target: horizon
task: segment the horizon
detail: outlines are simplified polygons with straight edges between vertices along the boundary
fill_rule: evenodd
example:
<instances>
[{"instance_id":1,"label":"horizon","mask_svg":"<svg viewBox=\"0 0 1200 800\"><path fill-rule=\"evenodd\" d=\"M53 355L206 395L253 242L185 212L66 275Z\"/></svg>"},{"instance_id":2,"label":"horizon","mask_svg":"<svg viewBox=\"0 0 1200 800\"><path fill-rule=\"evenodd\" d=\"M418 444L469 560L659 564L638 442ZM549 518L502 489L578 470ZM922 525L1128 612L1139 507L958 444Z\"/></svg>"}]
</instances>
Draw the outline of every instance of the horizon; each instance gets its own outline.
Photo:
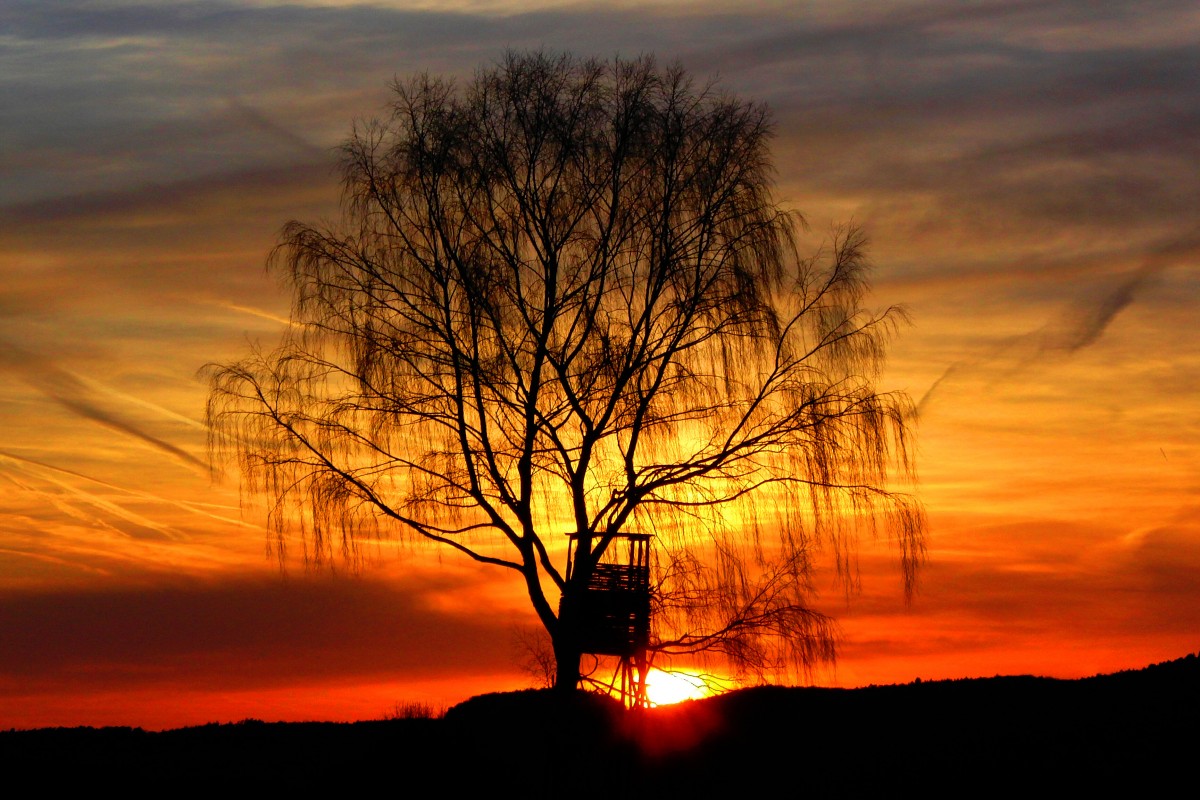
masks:
<instances>
[{"instance_id":1,"label":"horizon","mask_svg":"<svg viewBox=\"0 0 1200 800\"><path fill-rule=\"evenodd\" d=\"M814 247L839 223L863 225L875 271L868 308L904 305L914 321L893 340L880 388L906 392L917 405L917 494L929 514L928 553L913 600L906 605L896 551L885 541L861 541L856 558L861 587L847 591L826 552L813 575L817 605L841 626L839 661L810 675L815 685L852 687L1005 675L1079 678L1154 665L1196 652L1200 618L1200 511L1196 501L1200 345L1192 332L1200 299L1200 179L1194 135L1200 100L1192 86L1200 54L1200 10L1185 2L1063 4L814 2L797 11L765 0L738 12L660 2L641 10L590 3L298 3L198 0L187 3L16 4L1 12L10 44L0 56L11 95L0 152L0 263L5 285L0 304L0 728L120 724L158 730L232 719L352 721L379 718L399 701L446 706L480 693L527 687L521 640L536 622L521 586L455 556L394 541L377 543L361 570L308 571L296 545L282 566L268 551L262 501L242 505L236 471L213 483L207 466L203 366L245 356L247 341L273 346L288 323L290 298L263 266L284 222L338 216L337 149L356 121L386 112L390 80L424 70L465 80L511 47L601 56L649 54L773 110L776 200L805 214Z\"/></svg>"},{"instance_id":2,"label":"horizon","mask_svg":"<svg viewBox=\"0 0 1200 800\"><path fill-rule=\"evenodd\" d=\"M108 728L142 730L148 733L159 733L215 726L239 726L249 724L274 725L351 725L366 723L441 720L452 710L474 700L503 695L522 696L528 693L554 693L552 688L522 687L514 690L488 691L470 696L452 705L435 705L418 701L400 701L376 716L356 719L264 719L253 717L234 719L211 719L205 722L169 727L155 727L133 724L120 724L26 727L8 727L0 732L19 733L32 731L89 729L100 730ZM923 680L920 676L910 681L848 687L819 685L764 683L741 685L705 694L667 699L660 702L652 700L645 711L660 709L671 719L672 707L710 700L726 695L763 689L803 692L832 690L839 693L881 689L901 689L932 684L987 683L998 681L1044 681L1054 683L1086 682L1136 673L1147 673L1169 665L1183 664L1200 658L1200 651L1164 661L1109 673L1101 673L1075 678L1066 678L1029 674L977 676ZM595 690L579 688L578 692L595 694ZM625 713L633 713L627 707Z\"/></svg>"}]
</instances>

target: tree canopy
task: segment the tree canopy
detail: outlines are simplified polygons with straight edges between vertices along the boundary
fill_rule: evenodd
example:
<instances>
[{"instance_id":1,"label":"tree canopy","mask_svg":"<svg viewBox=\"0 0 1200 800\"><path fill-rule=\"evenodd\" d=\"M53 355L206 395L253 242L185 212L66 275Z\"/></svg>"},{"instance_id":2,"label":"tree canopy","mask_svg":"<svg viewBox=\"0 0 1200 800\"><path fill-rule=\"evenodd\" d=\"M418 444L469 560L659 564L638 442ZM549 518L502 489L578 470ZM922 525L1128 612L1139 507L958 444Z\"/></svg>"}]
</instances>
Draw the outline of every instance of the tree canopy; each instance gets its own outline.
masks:
<instances>
[{"instance_id":1,"label":"tree canopy","mask_svg":"<svg viewBox=\"0 0 1200 800\"><path fill-rule=\"evenodd\" d=\"M876 388L887 345L903 313L864 309L869 273L861 231L844 228L816 255L798 253L799 216L774 202L770 112L647 58L601 61L541 53L511 53L463 84L423 74L395 85L390 116L357 126L344 148L344 217L326 226L289 222L269 263L293 291L292 323L278 347L213 370L208 413L216 448L235 452L248 488L271 498L270 526L280 551L296 535L312 562L356 554L376 536L410 536L515 574L555 646L560 684L576 683L580 657L558 598L570 595L623 531L654 533L654 652L717 655L748 671L807 665L833 656L832 621L810 609L813 558L827 552L852 584L854 543L863 535L884 535L897 543L903 586L910 592L923 551L923 516L911 495L892 487L911 480L909 399ZM570 580L563 565L568 532L580 542Z\"/></svg>"}]
</instances>

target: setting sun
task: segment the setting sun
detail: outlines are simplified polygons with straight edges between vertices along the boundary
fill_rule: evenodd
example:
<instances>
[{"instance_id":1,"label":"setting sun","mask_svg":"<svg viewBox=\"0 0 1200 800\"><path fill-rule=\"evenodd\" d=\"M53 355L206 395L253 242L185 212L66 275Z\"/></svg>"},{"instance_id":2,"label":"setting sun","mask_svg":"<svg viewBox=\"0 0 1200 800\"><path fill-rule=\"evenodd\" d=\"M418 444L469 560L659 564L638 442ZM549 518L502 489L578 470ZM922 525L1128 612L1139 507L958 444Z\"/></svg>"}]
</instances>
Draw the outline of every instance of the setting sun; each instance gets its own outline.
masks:
<instances>
[{"instance_id":1,"label":"setting sun","mask_svg":"<svg viewBox=\"0 0 1200 800\"><path fill-rule=\"evenodd\" d=\"M648 700L652 706L666 705L693 699L699 699L712 695L712 691L701 677L684 672L673 671L669 672L656 669L652 669L648 675L646 688Z\"/></svg>"}]
</instances>

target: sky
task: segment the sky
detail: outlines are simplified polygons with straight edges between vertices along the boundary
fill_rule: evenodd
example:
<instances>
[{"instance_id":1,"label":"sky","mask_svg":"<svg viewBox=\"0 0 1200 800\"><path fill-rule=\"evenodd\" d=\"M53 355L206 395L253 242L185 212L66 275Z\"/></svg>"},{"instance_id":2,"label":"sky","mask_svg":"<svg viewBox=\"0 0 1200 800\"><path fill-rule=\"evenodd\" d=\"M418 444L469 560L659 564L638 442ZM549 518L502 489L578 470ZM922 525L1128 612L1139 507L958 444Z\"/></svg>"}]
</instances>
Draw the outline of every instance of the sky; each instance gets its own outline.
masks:
<instances>
[{"instance_id":1,"label":"sky","mask_svg":"<svg viewBox=\"0 0 1200 800\"><path fill-rule=\"evenodd\" d=\"M904 305L913 321L895 340L881 388L907 392L918 406L918 491L929 516L928 557L914 598L905 603L896 551L883 540L860 543L860 590L847 594L827 567L817 570L818 607L840 622L840 660L811 679L834 687L1015 673L1075 677L1142 666L1200 650L1200 345L1194 331L1200 299L1200 8L1193 2L950 2L663 2L140 2L7 0L0 8L0 727L114 724L161 728L223 720L377 719L397 703L451 704L478 692L527 686L521 643L535 623L518 586L450 554L384 544L361 570L309 571L298 557L281 564L268 553L263 511L228 468L214 481L206 447L204 365L233 361L284 330L290 298L263 264L285 221L330 219L338 213L337 149L356 121L385 113L391 81L423 71L465 79L510 48L564 50L583 57L652 54L774 110L778 201L805 214L814 242L845 221L864 227L876 269L873 306Z\"/></svg>"}]
</instances>

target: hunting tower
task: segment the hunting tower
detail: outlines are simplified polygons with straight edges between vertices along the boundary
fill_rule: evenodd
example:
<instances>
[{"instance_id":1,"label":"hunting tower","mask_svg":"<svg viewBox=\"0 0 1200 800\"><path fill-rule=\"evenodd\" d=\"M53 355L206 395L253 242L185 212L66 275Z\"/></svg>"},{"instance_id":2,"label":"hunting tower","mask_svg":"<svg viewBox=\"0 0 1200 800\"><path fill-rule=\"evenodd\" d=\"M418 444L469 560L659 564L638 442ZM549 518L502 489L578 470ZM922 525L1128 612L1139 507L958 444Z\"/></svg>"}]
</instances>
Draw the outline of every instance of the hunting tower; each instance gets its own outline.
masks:
<instances>
[{"instance_id":1,"label":"hunting tower","mask_svg":"<svg viewBox=\"0 0 1200 800\"><path fill-rule=\"evenodd\" d=\"M649 668L647 656L649 638L651 597L649 573L650 534L620 533L613 535L578 597L579 634L583 653L619 657L619 666L610 687L629 708L646 706L646 674ZM572 533L568 552L567 581L571 579L581 538L579 534Z\"/></svg>"}]
</instances>

